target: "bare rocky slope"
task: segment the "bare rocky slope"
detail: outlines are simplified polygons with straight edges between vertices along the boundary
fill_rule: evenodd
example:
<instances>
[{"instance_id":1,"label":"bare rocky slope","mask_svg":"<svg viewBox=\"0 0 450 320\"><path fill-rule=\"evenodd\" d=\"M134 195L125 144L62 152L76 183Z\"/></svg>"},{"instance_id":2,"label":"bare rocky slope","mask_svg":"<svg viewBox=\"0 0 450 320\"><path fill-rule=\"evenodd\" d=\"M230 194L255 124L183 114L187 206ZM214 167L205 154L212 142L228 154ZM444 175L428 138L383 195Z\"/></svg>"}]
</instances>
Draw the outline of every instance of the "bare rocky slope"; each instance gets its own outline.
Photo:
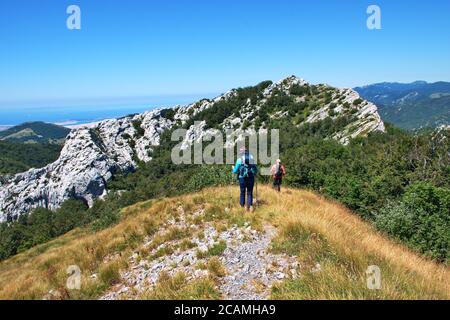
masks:
<instances>
[{"instance_id":1,"label":"bare rocky slope","mask_svg":"<svg viewBox=\"0 0 450 320\"><path fill-rule=\"evenodd\" d=\"M107 194L107 182L118 172L128 172L136 169L139 161L151 161L151 150L160 144L161 135L166 131L182 125L189 126L185 141L189 143L201 137L210 128L232 129L238 132L257 126L264 127L262 116L282 119L286 118L300 126L306 123L313 123L327 118L336 119L343 116L351 117L351 121L343 125L341 129L330 137L346 144L352 138L374 131L385 131L384 125L374 104L364 100L352 89L338 89L325 85L311 85L302 79L292 76L272 84L268 83L261 88L254 99L238 100L240 89L234 89L212 100L205 99L189 105L175 107L171 109L159 109L117 119L103 121L91 128L73 129L67 138L59 159L43 168L34 169L12 176L0 176L0 222L14 219L36 207L58 208L63 201L72 198L85 200L91 206L94 200ZM207 111L228 103L238 103L236 110L231 115L225 114L219 122L212 124L202 117ZM284 109L283 100L277 104L273 104L274 99L288 97L299 110L296 114ZM191 123L195 119L198 123ZM267 107L270 101L271 107Z\"/></svg>"}]
</instances>

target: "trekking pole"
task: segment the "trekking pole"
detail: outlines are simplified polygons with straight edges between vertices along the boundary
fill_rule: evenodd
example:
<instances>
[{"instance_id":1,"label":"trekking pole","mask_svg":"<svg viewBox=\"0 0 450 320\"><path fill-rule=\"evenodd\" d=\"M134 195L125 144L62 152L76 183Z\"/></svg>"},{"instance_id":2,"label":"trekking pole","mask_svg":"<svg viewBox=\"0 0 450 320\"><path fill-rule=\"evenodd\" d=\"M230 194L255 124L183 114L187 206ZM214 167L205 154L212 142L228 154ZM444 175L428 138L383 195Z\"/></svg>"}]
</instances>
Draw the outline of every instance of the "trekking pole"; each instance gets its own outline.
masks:
<instances>
[{"instance_id":1,"label":"trekking pole","mask_svg":"<svg viewBox=\"0 0 450 320\"><path fill-rule=\"evenodd\" d=\"M232 195L234 180L234 175L232 171L230 177L229 189L228 187L229 191L229 207L231 210L233 201Z\"/></svg>"},{"instance_id":2,"label":"trekking pole","mask_svg":"<svg viewBox=\"0 0 450 320\"><path fill-rule=\"evenodd\" d=\"M256 198L255 205L257 206L259 205L258 194L258 184L257 180L258 181L257 177L255 178L256 188Z\"/></svg>"}]
</instances>

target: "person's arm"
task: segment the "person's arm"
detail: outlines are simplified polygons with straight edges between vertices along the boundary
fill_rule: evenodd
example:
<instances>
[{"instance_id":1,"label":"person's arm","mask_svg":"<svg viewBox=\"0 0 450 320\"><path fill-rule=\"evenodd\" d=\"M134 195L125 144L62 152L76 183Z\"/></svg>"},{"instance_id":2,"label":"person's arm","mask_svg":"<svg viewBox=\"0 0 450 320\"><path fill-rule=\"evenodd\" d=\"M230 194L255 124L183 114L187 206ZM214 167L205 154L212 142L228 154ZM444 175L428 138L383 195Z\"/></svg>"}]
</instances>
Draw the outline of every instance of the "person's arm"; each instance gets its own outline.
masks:
<instances>
[{"instance_id":1,"label":"person's arm","mask_svg":"<svg viewBox=\"0 0 450 320\"><path fill-rule=\"evenodd\" d=\"M241 164L241 160L239 157L236 161L236 163L233 168L233 171L231 171L235 174L236 174L240 171L239 170Z\"/></svg>"},{"instance_id":2,"label":"person's arm","mask_svg":"<svg viewBox=\"0 0 450 320\"><path fill-rule=\"evenodd\" d=\"M286 175L286 170L284 165L282 165L282 172L283 176Z\"/></svg>"}]
</instances>

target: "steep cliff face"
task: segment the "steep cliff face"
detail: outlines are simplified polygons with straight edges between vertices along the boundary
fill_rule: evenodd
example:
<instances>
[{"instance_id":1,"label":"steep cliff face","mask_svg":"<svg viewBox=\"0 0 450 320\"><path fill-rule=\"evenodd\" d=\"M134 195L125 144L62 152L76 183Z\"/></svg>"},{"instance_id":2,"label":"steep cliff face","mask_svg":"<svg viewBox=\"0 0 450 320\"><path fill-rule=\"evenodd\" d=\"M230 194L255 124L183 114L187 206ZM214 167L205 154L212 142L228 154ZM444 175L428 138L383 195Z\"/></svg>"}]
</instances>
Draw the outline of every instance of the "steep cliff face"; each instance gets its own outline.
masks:
<instances>
[{"instance_id":1,"label":"steep cliff face","mask_svg":"<svg viewBox=\"0 0 450 320\"><path fill-rule=\"evenodd\" d=\"M103 121L92 128L73 129L68 136L59 159L43 168L35 169L9 177L0 177L0 221L14 219L35 207L58 208L63 201L72 198L83 199L90 206L96 198L106 195L108 182L116 172L128 172L136 169L138 161L152 161L150 150L160 144L161 133L183 124L189 128L184 142L188 144L204 135L206 131L212 127L235 130L240 133L248 128L264 127L268 119L276 118L285 121L293 121L299 126L328 118L335 119L344 116L351 116L352 121L330 137L338 140L344 144L354 137L374 131L384 131L384 125L377 112L376 106L359 98L358 94L350 89L337 89L323 85L312 86L302 79L292 76L278 82L260 87L254 87L257 91L252 98L242 99L240 89L234 89L212 100L205 99L186 106L179 106L172 109L160 109L122 118ZM288 99L289 103L293 103L294 109L286 110L284 99ZM231 105L235 108L230 112L219 113ZM210 120L212 113L215 117L215 121Z\"/></svg>"},{"instance_id":2,"label":"steep cliff face","mask_svg":"<svg viewBox=\"0 0 450 320\"><path fill-rule=\"evenodd\" d=\"M332 100L315 111L308 117L306 121L311 123L328 117L337 118L343 114L351 114L355 119L339 132L332 136L342 143L347 144L349 140L362 134L366 134L373 131L385 131L385 126L378 113L376 105L370 102L361 99L358 93L351 89L341 89L332 94Z\"/></svg>"},{"instance_id":3,"label":"steep cliff face","mask_svg":"<svg viewBox=\"0 0 450 320\"><path fill-rule=\"evenodd\" d=\"M101 122L93 128L83 128L74 130L68 135L66 142L58 160L41 169L32 169L26 172L5 178L0 183L0 220L3 221L9 218L13 218L35 207L57 208L62 202L70 198L84 199L88 205L92 204L94 199L105 195L107 182L118 171L125 172L136 169L136 160L147 161L151 160L148 151L159 143L160 134L172 126L171 121L161 117L161 109L129 117Z\"/></svg>"}]
</instances>

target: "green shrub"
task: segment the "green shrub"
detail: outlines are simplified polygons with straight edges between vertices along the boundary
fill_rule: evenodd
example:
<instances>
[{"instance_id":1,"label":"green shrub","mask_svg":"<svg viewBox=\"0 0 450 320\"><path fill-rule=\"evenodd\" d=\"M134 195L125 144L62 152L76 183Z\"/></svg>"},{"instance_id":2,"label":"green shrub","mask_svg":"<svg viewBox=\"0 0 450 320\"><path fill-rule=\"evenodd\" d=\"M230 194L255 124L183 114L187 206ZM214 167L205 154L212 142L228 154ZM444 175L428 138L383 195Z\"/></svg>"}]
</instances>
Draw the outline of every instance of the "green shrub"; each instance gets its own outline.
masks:
<instances>
[{"instance_id":1,"label":"green shrub","mask_svg":"<svg viewBox=\"0 0 450 320\"><path fill-rule=\"evenodd\" d=\"M441 188L437 188L427 183L419 182L408 187L401 201L390 203L384 207L380 211L376 216L375 225L381 230L387 233L397 239L403 241L413 248L433 258L443 261L450 259L450 189Z\"/></svg>"},{"instance_id":2,"label":"green shrub","mask_svg":"<svg viewBox=\"0 0 450 320\"><path fill-rule=\"evenodd\" d=\"M355 106L359 106L363 101L363 100L359 98L355 100L354 99L353 105Z\"/></svg>"},{"instance_id":3,"label":"green shrub","mask_svg":"<svg viewBox=\"0 0 450 320\"><path fill-rule=\"evenodd\" d=\"M144 136L145 132L145 130L141 127L142 123L142 121L141 120L136 120L132 121L132 123L133 126L136 131L137 135L138 138Z\"/></svg>"}]
</instances>

